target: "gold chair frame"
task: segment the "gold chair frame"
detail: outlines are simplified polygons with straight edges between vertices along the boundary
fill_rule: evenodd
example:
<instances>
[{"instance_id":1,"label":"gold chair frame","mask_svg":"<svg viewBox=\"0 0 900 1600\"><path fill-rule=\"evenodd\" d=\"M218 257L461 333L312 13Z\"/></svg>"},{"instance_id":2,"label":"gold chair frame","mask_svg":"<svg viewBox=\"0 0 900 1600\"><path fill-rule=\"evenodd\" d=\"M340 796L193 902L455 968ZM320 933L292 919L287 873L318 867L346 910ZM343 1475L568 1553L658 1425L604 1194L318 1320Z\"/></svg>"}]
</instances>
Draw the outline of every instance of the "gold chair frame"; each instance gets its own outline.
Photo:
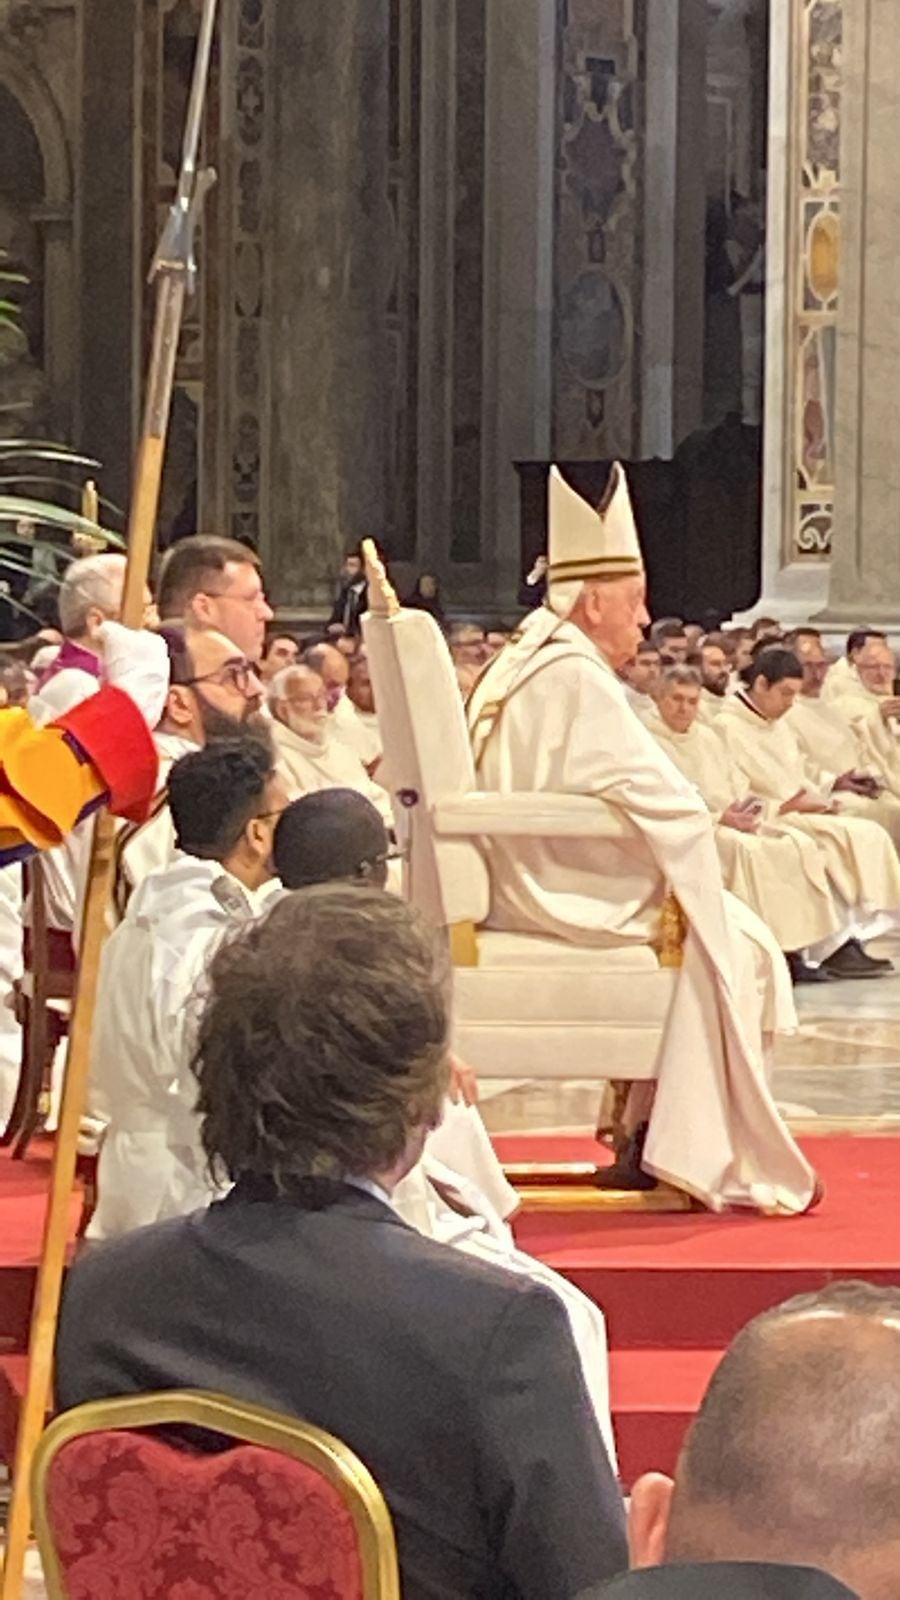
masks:
<instances>
[{"instance_id":1,"label":"gold chair frame","mask_svg":"<svg viewBox=\"0 0 900 1600\"><path fill-rule=\"evenodd\" d=\"M272 1449L314 1468L336 1489L353 1520L360 1551L363 1600L400 1600L399 1570L392 1522L386 1502L370 1472L349 1447L327 1432L311 1424L289 1418L253 1404L202 1391L183 1390L87 1403L57 1417L43 1433L36 1451L32 1471L34 1525L43 1566L48 1600L69 1600L51 1528L47 1504L48 1475L58 1451L74 1439L96 1432L123 1431L184 1425L221 1433L241 1443Z\"/></svg>"}]
</instances>

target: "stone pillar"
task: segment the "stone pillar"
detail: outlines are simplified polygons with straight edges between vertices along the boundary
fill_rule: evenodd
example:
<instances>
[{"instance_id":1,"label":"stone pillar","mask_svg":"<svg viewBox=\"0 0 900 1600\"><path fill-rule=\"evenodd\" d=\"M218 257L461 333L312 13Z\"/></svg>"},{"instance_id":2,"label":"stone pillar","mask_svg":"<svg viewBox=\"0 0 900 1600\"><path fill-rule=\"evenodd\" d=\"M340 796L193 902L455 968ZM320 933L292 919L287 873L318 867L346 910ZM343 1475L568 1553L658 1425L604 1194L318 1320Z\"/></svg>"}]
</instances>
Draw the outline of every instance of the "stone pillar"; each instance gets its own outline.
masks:
<instances>
[{"instance_id":1,"label":"stone pillar","mask_svg":"<svg viewBox=\"0 0 900 1600\"><path fill-rule=\"evenodd\" d=\"M379 535L384 525L388 399L386 328L392 226L388 203L388 0L278 0L273 8L275 97L272 184L274 212L270 237L271 423L268 560L271 588L282 603L321 604L331 597L343 550L367 534Z\"/></svg>"},{"instance_id":2,"label":"stone pillar","mask_svg":"<svg viewBox=\"0 0 900 1600\"><path fill-rule=\"evenodd\" d=\"M895 154L900 133L900 33L894 8L880 0L857 0L845 6L844 105L842 124L842 257L837 366L836 427L837 488L829 599L823 620L841 628L868 622L900 626L900 448L896 395L900 357L900 323L896 287L900 198L897 191Z\"/></svg>"},{"instance_id":3,"label":"stone pillar","mask_svg":"<svg viewBox=\"0 0 900 1600\"><path fill-rule=\"evenodd\" d=\"M142 0L84 0L80 10L80 53L83 64L80 146L83 153L77 234L80 243L81 341L78 364L79 380L78 435L80 445L103 462L102 483L105 494L120 505L127 505L140 415L141 361L141 319L146 264L139 257L141 240L141 169L137 150L142 120L142 54L134 42L142 38L143 16Z\"/></svg>"},{"instance_id":4,"label":"stone pillar","mask_svg":"<svg viewBox=\"0 0 900 1600\"><path fill-rule=\"evenodd\" d=\"M484 364L484 554L494 579L493 600L515 616L521 580L519 490L514 461L548 459L551 439L554 197L554 126L556 83L556 0L492 0L488 8L485 218L487 269Z\"/></svg>"},{"instance_id":5,"label":"stone pillar","mask_svg":"<svg viewBox=\"0 0 900 1600\"><path fill-rule=\"evenodd\" d=\"M644 163L644 280L642 314L641 455L670 458L683 440L703 424L704 304L706 174L703 156L706 144L706 0L648 0L646 23Z\"/></svg>"},{"instance_id":6,"label":"stone pillar","mask_svg":"<svg viewBox=\"0 0 900 1600\"><path fill-rule=\"evenodd\" d=\"M838 247L841 234L844 184L842 149L847 114L842 69L843 0L789 0L770 7L768 201L766 247L766 348L762 594L754 614L772 613L787 623L804 621L826 601L835 494L835 334L838 312Z\"/></svg>"}]
</instances>

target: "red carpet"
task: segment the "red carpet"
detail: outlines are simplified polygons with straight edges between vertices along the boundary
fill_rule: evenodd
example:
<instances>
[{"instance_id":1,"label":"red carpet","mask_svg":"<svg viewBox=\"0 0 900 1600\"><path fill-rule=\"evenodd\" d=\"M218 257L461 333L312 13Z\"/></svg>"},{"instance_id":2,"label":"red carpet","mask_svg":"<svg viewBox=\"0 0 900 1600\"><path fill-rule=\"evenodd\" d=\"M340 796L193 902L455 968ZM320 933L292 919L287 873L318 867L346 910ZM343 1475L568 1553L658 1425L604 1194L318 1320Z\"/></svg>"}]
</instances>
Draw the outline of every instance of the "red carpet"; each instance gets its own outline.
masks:
<instances>
[{"instance_id":1,"label":"red carpet","mask_svg":"<svg viewBox=\"0 0 900 1600\"><path fill-rule=\"evenodd\" d=\"M834 1278L855 1277L878 1283L900 1283L899 1138L828 1136L804 1140L806 1152L825 1181L827 1198L810 1217L788 1219L692 1214L660 1216L534 1213L521 1218L515 1230L522 1246L556 1268L604 1308L609 1327L613 1402L625 1481L650 1468L671 1470L685 1429L724 1347L750 1317L794 1294L815 1290ZM509 1161L592 1160L595 1148L590 1138L504 1136L495 1141L501 1158Z\"/></svg>"},{"instance_id":2,"label":"red carpet","mask_svg":"<svg viewBox=\"0 0 900 1600\"><path fill-rule=\"evenodd\" d=\"M900 1219L897 1202L900 1138L839 1136L809 1139L805 1148L828 1188L823 1206L808 1218L768 1220L749 1216L714 1217L701 1214L662 1216L530 1214L516 1225L520 1243L568 1277L605 1309L610 1334L612 1391L623 1476L627 1483L648 1467L671 1471L686 1427L724 1347L749 1317L793 1294L815 1289L836 1277L861 1277L873 1282L900 1282ZM21 1392L35 1264L39 1254L49 1167L47 1148L38 1146L23 1164L0 1152L0 1458L7 1459L14 1435L17 1395ZM511 1161L594 1160L595 1148L591 1139L507 1136L496 1141L501 1158ZM73 1239L80 1205L73 1197L70 1227Z\"/></svg>"}]
</instances>

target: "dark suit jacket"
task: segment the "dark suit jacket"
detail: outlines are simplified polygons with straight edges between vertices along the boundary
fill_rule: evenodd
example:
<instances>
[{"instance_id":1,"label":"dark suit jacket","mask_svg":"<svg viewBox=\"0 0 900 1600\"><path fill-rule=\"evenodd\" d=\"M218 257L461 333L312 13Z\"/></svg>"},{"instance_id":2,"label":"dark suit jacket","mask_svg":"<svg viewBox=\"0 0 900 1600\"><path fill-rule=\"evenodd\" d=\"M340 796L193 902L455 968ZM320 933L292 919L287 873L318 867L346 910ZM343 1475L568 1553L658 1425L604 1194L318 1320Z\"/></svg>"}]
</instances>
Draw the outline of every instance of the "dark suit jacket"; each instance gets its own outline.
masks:
<instances>
[{"instance_id":1,"label":"dark suit jacket","mask_svg":"<svg viewBox=\"0 0 900 1600\"><path fill-rule=\"evenodd\" d=\"M315 1193L278 1200L265 1182L243 1179L227 1197L203 1212L138 1231L89 1253L71 1269L64 1297L57 1351L57 1399L61 1410L94 1399L179 1386L219 1391L304 1418L341 1437L370 1468L388 1500L397 1533L405 1600L565 1600L627 1567L622 1504L587 1397L563 1305L545 1288L423 1238L377 1198L347 1185L317 1183Z\"/></svg>"},{"instance_id":2,"label":"dark suit jacket","mask_svg":"<svg viewBox=\"0 0 900 1600\"><path fill-rule=\"evenodd\" d=\"M857 1596L836 1579L811 1568L751 1562L718 1562L706 1564L677 1564L636 1571L580 1596L578 1600L858 1600Z\"/></svg>"}]
</instances>

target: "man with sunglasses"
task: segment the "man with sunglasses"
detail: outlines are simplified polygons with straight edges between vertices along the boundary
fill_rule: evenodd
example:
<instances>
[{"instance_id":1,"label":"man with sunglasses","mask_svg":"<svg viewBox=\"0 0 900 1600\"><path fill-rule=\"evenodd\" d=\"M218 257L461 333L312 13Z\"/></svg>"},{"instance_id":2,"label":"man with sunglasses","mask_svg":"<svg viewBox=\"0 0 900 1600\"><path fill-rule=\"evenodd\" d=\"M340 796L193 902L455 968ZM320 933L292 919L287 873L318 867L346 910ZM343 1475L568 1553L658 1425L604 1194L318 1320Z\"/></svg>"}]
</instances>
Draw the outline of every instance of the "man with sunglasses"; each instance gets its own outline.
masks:
<instances>
[{"instance_id":1,"label":"man with sunglasses","mask_svg":"<svg viewBox=\"0 0 900 1600\"><path fill-rule=\"evenodd\" d=\"M152 873L136 888L123 920L107 942L101 964L93 1044L89 1113L103 1131L98 1162L98 1206L88 1230L89 1239L107 1238L208 1203L212 1193L199 1144L195 1114L196 1087L189 1066L191 1032L197 988L213 948L230 929L260 914L273 887L272 845L275 826L287 802L267 738L245 734L238 738L216 740L177 761L169 776L169 802L179 855L164 870Z\"/></svg>"}]
</instances>

